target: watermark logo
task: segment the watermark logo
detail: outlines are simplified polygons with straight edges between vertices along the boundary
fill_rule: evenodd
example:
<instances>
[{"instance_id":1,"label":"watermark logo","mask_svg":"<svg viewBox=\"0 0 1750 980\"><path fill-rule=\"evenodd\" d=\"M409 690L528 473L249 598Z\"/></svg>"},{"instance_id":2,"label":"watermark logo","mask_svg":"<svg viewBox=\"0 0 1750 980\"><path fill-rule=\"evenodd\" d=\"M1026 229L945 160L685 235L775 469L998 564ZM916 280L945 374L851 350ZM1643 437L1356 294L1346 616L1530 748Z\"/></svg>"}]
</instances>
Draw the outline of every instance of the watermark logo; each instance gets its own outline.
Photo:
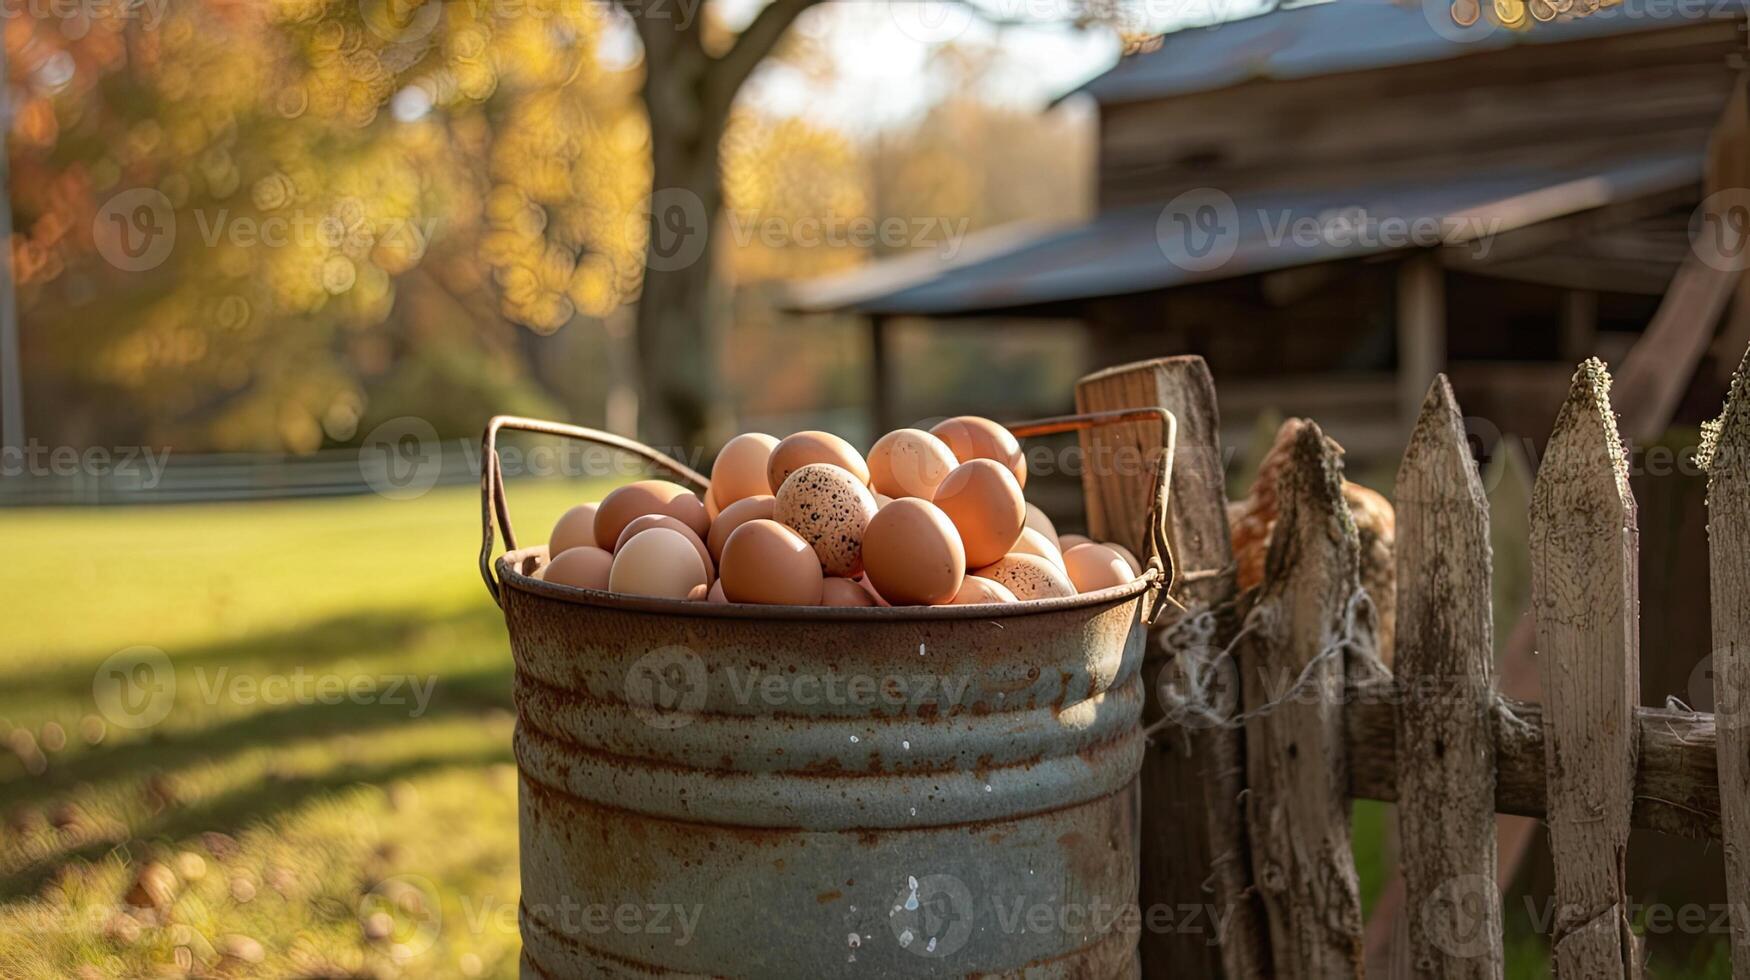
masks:
<instances>
[{"instance_id":1,"label":"watermark logo","mask_svg":"<svg viewBox=\"0 0 1750 980\"><path fill-rule=\"evenodd\" d=\"M402 416L387 421L375 427L365 438L359 450L359 465L362 476L375 493L392 500L407 500L421 497L436 485L443 469L438 433L428 420L412 416Z\"/></svg>"},{"instance_id":2,"label":"watermark logo","mask_svg":"<svg viewBox=\"0 0 1750 980\"><path fill-rule=\"evenodd\" d=\"M932 958L947 957L960 950L971 936L974 919L974 902L969 888L960 878L945 874L932 874L921 879L910 875L899 890L890 913L890 928L895 939L903 949L920 956Z\"/></svg>"},{"instance_id":3,"label":"watermark logo","mask_svg":"<svg viewBox=\"0 0 1750 980\"><path fill-rule=\"evenodd\" d=\"M1525 19L1525 9L1521 0L1421 0L1422 11L1426 21L1436 34L1445 40L1457 43L1471 43L1487 38L1500 29L1501 23L1517 24Z\"/></svg>"},{"instance_id":4,"label":"watermark logo","mask_svg":"<svg viewBox=\"0 0 1750 980\"><path fill-rule=\"evenodd\" d=\"M691 650L681 646L665 646L650 651L639 658L628 670L625 681L626 696L641 719L653 728L675 730L691 724L696 713L705 706L708 688L708 672L703 660Z\"/></svg>"},{"instance_id":5,"label":"watermark logo","mask_svg":"<svg viewBox=\"0 0 1750 980\"><path fill-rule=\"evenodd\" d=\"M357 907L357 917L366 939L389 946L396 959L411 959L431 949L442 931L442 912L436 887L430 880L420 876L403 874L384 879L362 897Z\"/></svg>"},{"instance_id":6,"label":"watermark logo","mask_svg":"<svg viewBox=\"0 0 1750 980\"><path fill-rule=\"evenodd\" d=\"M971 26L976 15L969 4L956 2L919 2L915 0L903 0L888 4L889 15L900 33L912 40L927 45L937 45L950 42L962 36Z\"/></svg>"},{"instance_id":7,"label":"watermark logo","mask_svg":"<svg viewBox=\"0 0 1750 980\"><path fill-rule=\"evenodd\" d=\"M1419 923L1432 945L1454 957L1473 958L1486 954L1492 947L1492 941L1500 929L1500 894L1491 878L1484 875L1464 875L1447 880L1435 888L1419 910Z\"/></svg>"},{"instance_id":8,"label":"watermark logo","mask_svg":"<svg viewBox=\"0 0 1750 980\"><path fill-rule=\"evenodd\" d=\"M113 654L100 665L93 679L93 694L100 713L105 720L118 727L137 730L152 727L163 721L173 708L176 698L175 669L165 652L155 647L141 645L127 648Z\"/></svg>"},{"instance_id":9,"label":"watermark logo","mask_svg":"<svg viewBox=\"0 0 1750 980\"><path fill-rule=\"evenodd\" d=\"M1750 267L1750 190L1743 188L1727 188L1708 196L1692 213L1689 224L1689 237L1693 253L1710 267L1722 271L1741 271Z\"/></svg>"},{"instance_id":10,"label":"watermark logo","mask_svg":"<svg viewBox=\"0 0 1750 980\"><path fill-rule=\"evenodd\" d=\"M1716 651L1703 658L1692 671L1687 685L1688 705L1696 711L1713 713L1718 726L1725 728L1743 726L1750 706L1750 684L1746 675L1750 672L1741 667L1734 671L1725 668Z\"/></svg>"},{"instance_id":11,"label":"watermark logo","mask_svg":"<svg viewBox=\"0 0 1750 980\"><path fill-rule=\"evenodd\" d=\"M683 188L664 188L654 192L649 199L645 210L649 217L649 232L651 236L647 267L658 272L674 271L692 266L704 256L708 244L710 229L710 217L699 195Z\"/></svg>"},{"instance_id":12,"label":"watermark logo","mask_svg":"<svg viewBox=\"0 0 1750 980\"><path fill-rule=\"evenodd\" d=\"M1225 265L1237 251L1240 235L1238 211L1232 197L1219 189L1204 187L1183 192L1166 204L1156 221L1156 240L1162 254L1173 265L1188 271L1209 271Z\"/></svg>"},{"instance_id":13,"label":"watermark logo","mask_svg":"<svg viewBox=\"0 0 1750 980\"><path fill-rule=\"evenodd\" d=\"M98 253L115 268L128 272L146 271L160 266L169 256L176 242L177 228L174 207L166 195L154 188L135 188L112 195L98 210L93 220L93 236Z\"/></svg>"}]
</instances>

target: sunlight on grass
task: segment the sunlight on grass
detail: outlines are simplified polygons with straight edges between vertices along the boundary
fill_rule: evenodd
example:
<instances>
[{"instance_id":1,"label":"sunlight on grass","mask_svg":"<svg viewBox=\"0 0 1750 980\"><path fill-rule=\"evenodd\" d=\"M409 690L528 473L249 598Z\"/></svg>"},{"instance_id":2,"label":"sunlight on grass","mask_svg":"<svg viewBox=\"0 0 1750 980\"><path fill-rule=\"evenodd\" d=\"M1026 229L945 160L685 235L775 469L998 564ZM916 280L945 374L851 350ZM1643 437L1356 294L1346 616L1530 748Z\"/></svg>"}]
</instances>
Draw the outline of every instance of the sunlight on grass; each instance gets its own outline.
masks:
<instances>
[{"instance_id":1,"label":"sunlight on grass","mask_svg":"<svg viewBox=\"0 0 1750 980\"><path fill-rule=\"evenodd\" d=\"M31 940L0 942L0 975L30 977L178 975L515 976L518 879L509 655L503 625L477 574L480 512L477 489L459 486L400 503L375 498L177 507L0 511L0 534L11 546L0 580L12 612L0 664L0 784L8 830L0 841L0 935ZM101 702L124 679L99 672L111 655L143 646L162 651L172 669L156 701ZM601 496L604 485L512 484L512 507L525 536L538 541L565 505ZM140 703L168 708L160 721L134 729Z\"/></svg>"}]
</instances>

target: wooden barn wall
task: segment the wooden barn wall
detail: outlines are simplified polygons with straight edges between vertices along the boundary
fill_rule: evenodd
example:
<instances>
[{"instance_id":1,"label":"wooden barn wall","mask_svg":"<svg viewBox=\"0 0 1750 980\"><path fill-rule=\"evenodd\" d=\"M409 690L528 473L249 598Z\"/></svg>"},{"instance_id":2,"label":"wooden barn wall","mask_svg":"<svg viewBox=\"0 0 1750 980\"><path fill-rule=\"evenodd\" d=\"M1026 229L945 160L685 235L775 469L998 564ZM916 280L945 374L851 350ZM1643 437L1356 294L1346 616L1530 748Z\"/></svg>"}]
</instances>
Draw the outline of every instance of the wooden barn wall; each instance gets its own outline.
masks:
<instances>
[{"instance_id":1,"label":"wooden barn wall","mask_svg":"<svg viewBox=\"0 0 1750 980\"><path fill-rule=\"evenodd\" d=\"M1713 22L1649 33L1551 45L1524 46L1441 62L1289 82L1252 82L1213 92L1102 107L1098 192L1101 209L1165 200L1188 187L1215 186L1230 191L1274 186L1347 185L1411 174L1456 171L1496 163L1530 166L1576 163L1616 149L1650 150L1700 147L1723 109L1733 75L1732 58L1746 47L1734 22Z\"/></svg>"}]
</instances>

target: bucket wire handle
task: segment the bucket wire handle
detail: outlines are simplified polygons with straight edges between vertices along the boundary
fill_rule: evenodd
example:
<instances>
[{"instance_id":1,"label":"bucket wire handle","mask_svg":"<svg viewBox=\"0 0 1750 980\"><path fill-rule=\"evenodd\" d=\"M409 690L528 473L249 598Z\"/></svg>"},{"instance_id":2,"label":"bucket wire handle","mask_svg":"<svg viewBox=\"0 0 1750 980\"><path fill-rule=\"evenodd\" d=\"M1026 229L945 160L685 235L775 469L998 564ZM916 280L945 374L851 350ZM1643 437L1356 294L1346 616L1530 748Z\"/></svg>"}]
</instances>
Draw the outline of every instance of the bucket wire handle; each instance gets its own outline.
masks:
<instances>
[{"instance_id":1,"label":"bucket wire handle","mask_svg":"<svg viewBox=\"0 0 1750 980\"><path fill-rule=\"evenodd\" d=\"M657 450L638 441L600 430L515 416L495 416L489 421L482 440L482 504L483 542L479 560L481 574L494 601L502 606L499 584L492 573L492 555L495 545L495 516L508 550L513 552L518 546L508 510L501 466L496 446L498 432L508 429L573 439L598 444L636 456L702 489L709 489L708 478Z\"/></svg>"},{"instance_id":2,"label":"bucket wire handle","mask_svg":"<svg viewBox=\"0 0 1750 980\"><path fill-rule=\"evenodd\" d=\"M1176 418L1164 408L1150 407L1075 414L1007 424L1007 428L1019 439L1078 431L1105 425L1154 421L1159 423L1161 432L1161 450L1155 468L1148 517L1148 553L1145 557L1144 576L1152 580L1142 621L1149 626L1155 626L1172 603L1168 591L1174 582L1176 563L1172 552L1168 530L1168 503L1172 462L1176 444Z\"/></svg>"}]
</instances>

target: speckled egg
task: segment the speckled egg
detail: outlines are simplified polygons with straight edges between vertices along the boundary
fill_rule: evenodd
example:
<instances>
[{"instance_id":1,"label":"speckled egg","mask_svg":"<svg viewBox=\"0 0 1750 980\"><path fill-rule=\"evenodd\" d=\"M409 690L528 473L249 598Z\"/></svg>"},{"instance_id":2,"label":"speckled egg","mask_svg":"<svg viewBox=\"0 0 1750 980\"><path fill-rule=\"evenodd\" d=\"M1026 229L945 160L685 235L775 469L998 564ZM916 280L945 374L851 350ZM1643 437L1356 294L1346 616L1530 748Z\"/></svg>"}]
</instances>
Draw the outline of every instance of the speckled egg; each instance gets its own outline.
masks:
<instances>
[{"instance_id":1,"label":"speckled egg","mask_svg":"<svg viewBox=\"0 0 1750 980\"><path fill-rule=\"evenodd\" d=\"M951 449L937 436L919 429L904 428L887 433L872 446L868 455L871 487L878 493L895 498L910 496L932 499L938 486L959 463Z\"/></svg>"},{"instance_id":2,"label":"speckled egg","mask_svg":"<svg viewBox=\"0 0 1750 980\"><path fill-rule=\"evenodd\" d=\"M1009 553L1033 554L1046 559L1062 569L1066 568L1063 556L1054 540L1049 538L1033 527L1028 527L1023 529L1019 538L1011 548Z\"/></svg>"},{"instance_id":3,"label":"speckled egg","mask_svg":"<svg viewBox=\"0 0 1750 980\"><path fill-rule=\"evenodd\" d=\"M959 592L953 599L951 604L992 604L1013 603L1019 601L1013 592L1003 585L992 580L972 575L967 575Z\"/></svg>"},{"instance_id":4,"label":"speckled egg","mask_svg":"<svg viewBox=\"0 0 1750 980\"><path fill-rule=\"evenodd\" d=\"M1036 555L1026 554L1009 554L993 564L978 569L973 573L978 577L990 579L1006 587L1020 600L1066 597L1076 595L1076 589L1065 573L1049 561Z\"/></svg>"},{"instance_id":5,"label":"speckled egg","mask_svg":"<svg viewBox=\"0 0 1750 980\"><path fill-rule=\"evenodd\" d=\"M832 464L812 463L794 470L777 490L773 518L797 532L813 547L826 574L850 578L862 570L861 552L866 528L877 511L875 499L862 480L843 468Z\"/></svg>"}]
</instances>

